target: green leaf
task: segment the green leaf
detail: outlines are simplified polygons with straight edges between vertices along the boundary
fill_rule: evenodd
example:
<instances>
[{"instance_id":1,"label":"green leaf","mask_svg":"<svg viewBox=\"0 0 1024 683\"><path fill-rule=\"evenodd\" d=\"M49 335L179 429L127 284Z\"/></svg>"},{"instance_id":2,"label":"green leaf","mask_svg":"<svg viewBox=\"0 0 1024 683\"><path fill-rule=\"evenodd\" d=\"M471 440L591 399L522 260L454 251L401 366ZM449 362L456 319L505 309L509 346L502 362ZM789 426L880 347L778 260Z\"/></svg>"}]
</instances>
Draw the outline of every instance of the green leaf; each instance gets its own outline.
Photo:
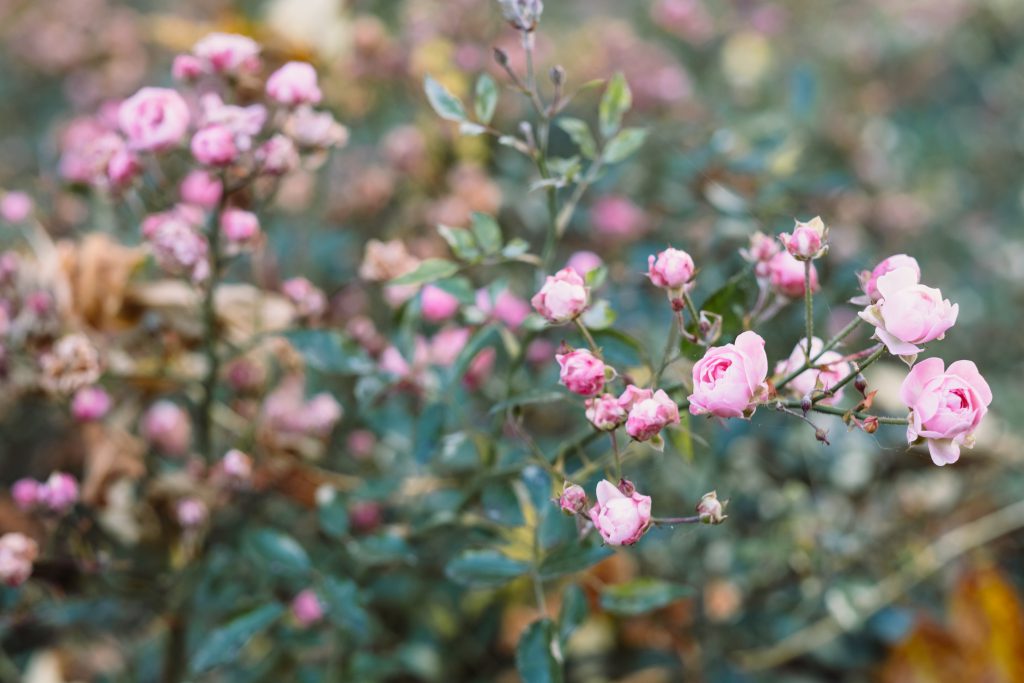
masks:
<instances>
[{"instance_id":1,"label":"green leaf","mask_svg":"<svg viewBox=\"0 0 1024 683\"><path fill-rule=\"evenodd\" d=\"M523 683L560 683L564 680L562 666L555 655L554 644L555 627L550 619L541 619L529 625L520 638L516 652L516 666Z\"/></svg>"},{"instance_id":2,"label":"green leaf","mask_svg":"<svg viewBox=\"0 0 1024 683\"><path fill-rule=\"evenodd\" d=\"M450 579L458 583L470 586L499 586L526 574L530 568L529 564L523 561L513 559L495 550L470 550L462 553L447 564L445 572Z\"/></svg>"},{"instance_id":3,"label":"green leaf","mask_svg":"<svg viewBox=\"0 0 1024 683\"><path fill-rule=\"evenodd\" d=\"M723 343L727 342L743 331L746 312L750 310L757 295L758 289L756 279L750 270L744 270L730 278L725 284L707 298L699 309L722 315L722 335Z\"/></svg>"},{"instance_id":4,"label":"green leaf","mask_svg":"<svg viewBox=\"0 0 1024 683\"><path fill-rule=\"evenodd\" d=\"M542 580L549 580L584 570L612 555L613 551L607 546L599 545L588 547L580 545L577 541L562 546L549 553L541 563L539 571Z\"/></svg>"},{"instance_id":5,"label":"green leaf","mask_svg":"<svg viewBox=\"0 0 1024 683\"><path fill-rule=\"evenodd\" d=\"M245 536L244 547L258 565L267 569L270 573L278 575L296 576L308 574L311 568L311 563L308 555L301 545L291 536L275 530L265 528L250 532Z\"/></svg>"},{"instance_id":6,"label":"green leaf","mask_svg":"<svg viewBox=\"0 0 1024 683\"><path fill-rule=\"evenodd\" d=\"M498 142L500 145L512 148L527 156L532 156L529 146L521 140L510 135L499 136Z\"/></svg>"},{"instance_id":7,"label":"green leaf","mask_svg":"<svg viewBox=\"0 0 1024 683\"><path fill-rule=\"evenodd\" d=\"M501 248L502 244L502 233L500 227L495 219L491 216L478 212L474 212L472 216L472 233L481 250L487 255L491 255L498 252Z\"/></svg>"},{"instance_id":8,"label":"green leaf","mask_svg":"<svg viewBox=\"0 0 1024 683\"><path fill-rule=\"evenodd\" d=\"M640 128L625 128L614 136L606 145L603 151L602 158L606 164L613 164L621 162L633 155L643 144L646 138L647 130Z\"/></svg>"},{"instance_id":9,"label":"green leaf","mask_svg":"<svg viewBox=\"0 0 1024 683\"><path fill-rule=\"evenodd\" d=\"M524 240L520 238L513 238L507 242L501 253L505 258L512 259L516 259L528 253L529 249L529 244Z\"/></svg>"},{"instance_id":10,"label":"green leaf","mask_svg":"<svg viewBox=\"0 0 1024 683\"><path fill-rule=\"evenodd\" d=\"M645 577L624 583L606 587L602 592L600 600L601 607L606 611L621 616L636 616L663 607L690 595L693 591L689 587L664 581L656 578Z\"/></svg>"},{"instance_id":11,"label":"green leaf","mask_svg":"<svg viewBox=\"0 0 1024 683\"><path fill-rule=\"evenodd\" d=\"M575 584L571 584L562 592L562 603L558 621L558 632L560 641L564 645L575 630L586 619L588 612L588 605L586 597L581 588Z\"/></svg>"},{"instance_id":12,"label":"green leaf","mask_svg":"<svg viewBox=\"0 0 1024 683\"><path fill-rule=\"evenodd\" d=\"M475 263L482 257L472 233L468 230L463 228L451 227L443 225L438 225L437 228L439 233L449 246L456 258L466 262Z\"/></svg>"},{"instance_id":13,"label":"green leaf","mask_svg":"<svg viewBox=\"0 0 1024 683\"><path fill-rule=\"evenodd\" d=\"M479 78L476 83L474 108L478 121L486 125L490 124L495 112L498 98L498 89L496 83L488 74L484 73Z\"/></svg>"},{"instance_id":14,"label":"green leaf","mask_svg":"<svg viewBox=\"0 0 1024 683\"><path fill-rule=\"evenodd\" d=\"M583 324L590 330L602 330L610 328L614 323L616 319L616 313L611 307L608 301L604 299L599 299L591 304L588 309L584 312L580 319Z\"/></svg>"},{"instance_id":15,"label":"green leaf","mask_svg":"<svg viewBox=\"0 0 1024 683\"><path fill-rule=\"evenodd\" d=\"M414 271L389 281L390 285L407 285L422 284L453 276L461 269L457 263L443 259L431 258L424 260Z\"/></svg>"},{"instance_id":16,"label":"green leaf","mask_svg":"<svg viewBox=\"0 0 1024 683\"><path fill-rule=\"evenodd\" d=\"M623 115L632 107L632 98L630 89L623 74L619 72L610 80L599 105L599 125L602 136L606 139L611 138L620 128Z\"/></svg>"},{"instance_id":17,"label":"green leaf","mask_svg":"<svg viewBox=\"0 0 1024 683\"><path fill-rule=\"evenodd\" d=\"M370 616L362 606L358 586L350 580L333 577L327 577L320 592L326 604L328 617L330 621L350 634L356 636L359 641L364 642L369 641Z\"/></svg>"},{"instance_id":18,"label":"green leaf","mask_svg":"<svg viewBox=\"0 0 1024 683\"><path fill-rule=\"evenodd\" d=\"M374 371L375 366L363 349L337 332L323 329L302 329L285 332L282 336L302 355L307 367L311 368L323 373L344 375L355 374L366 374Z\"/></svg>"},{"instance_id":19,"label":"green leaf","mask_svg":"<svg viewBox=\"0 0 1024 683\"><path fill-rule=\"evenodd\" d=\"M608 273L608 268L606 265L602 265L587 272L584 278L587 286L594 290L600 288L606 280Z\"/></svg>"},{"instance_id":20,"label":"green leaf","mask_svg":"<svg viewBox=\"0 0 1024 683\"><path fill-rule=\"evenodd\" d=\"M545 404L563 401L567 399L566 393L562 391L546 390L536 390L527 392L498 403L491 408L490 414L497 414L509 408L528 405Z\"/></svg>"},{"instance_id":21,"label":"green leaf","mask_svg":"<svg viewBox=\"0 0 1024 683\"><path fill-rule=\"evenodd\" d=\"M582 156L588 159L594 159L597 155L597 146L593 135L587 123L579 119L570 117L563 117L556 120L556 124L565 132L578 147Z\"/></svg>"},{"instance_id":22,"label":"green leaf","mask_svg":"<svg viewBox=\"0 0 1024 683\"><path fill-rule=\"evenodd\" d=\"M335 540L342 540L347 536L349 529L349 518L346 505L340 496L335 495L323 504L319 505L318 514L320 528L326 535Z\"/></svg>"},{"instance_id":23,"label":"green leaf","mask_svg":"<svg viewBox=\"0 0 1024 683\"><path fill-rule=\"evenodd\" d=\"M191 673L200 674L221 665L238 660L240 652L252 637L267 628L283 614L285 607L276 603L269 603L236 618L224 626L213 631L203 638L199 647L191 659Z\"/></svg>"},{"instance_id":24,"label":"green leaf","mask_svg":"<svg viewBox=\"0 0 1024 683\"><path fill-rule=\"evenodd\" d=\"M446 88L432 77L426 76L424 83L424 89L431 106L440 117L446 120L460 122L467 118L462 102Z\"/></svg>"}]
</instances>

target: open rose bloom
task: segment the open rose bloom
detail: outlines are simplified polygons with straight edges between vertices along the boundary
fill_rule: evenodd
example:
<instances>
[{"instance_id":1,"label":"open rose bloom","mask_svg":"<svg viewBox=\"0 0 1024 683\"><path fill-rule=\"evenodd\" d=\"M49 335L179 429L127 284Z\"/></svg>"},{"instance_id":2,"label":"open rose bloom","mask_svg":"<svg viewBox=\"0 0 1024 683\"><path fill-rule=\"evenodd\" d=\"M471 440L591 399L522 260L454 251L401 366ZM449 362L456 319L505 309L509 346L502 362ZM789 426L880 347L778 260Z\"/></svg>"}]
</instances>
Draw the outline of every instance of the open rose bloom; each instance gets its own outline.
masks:
<instances>
[{"instance_id":1,"label":"open rose bloom","mask_svg":"<svg viewBox=\"0 0 1024 683\"><path fill-rule=\"evenodd\" d=\"M693 368L693 392L689 397L691 414L709 414L721 417L748 417L753 414L758 403L767 398L768 390L766 381L768 366L764 339L754 332L747 331L740 334L732 344L709 348L702 359Z\"/></svg>"},{"instance_id":2,"label":"open rose bloom","mask_svg":"<svg viewBox=\"0 0 1024 683\"><path fill-rule=\"evenodd\" d=\"M910 268L916 274L916 281L920 281L921 269L916 259L905 254L896 254L883 260L870 271L862 271L857 276L865 296L851 299L851 303L862 305L868 305L878 301L881 297L877 288L877 283L879 278L899 268Z\"/></svg>"},{"instance_id":3,"label":"open rose bloom","mask_svg":"<svg viewBox=\"0 0 1024 683\"><path fill-rule=\"evenodd\" d=\"M907 432L908 444L924 440L934 463L940 466L958 461L961 447L973 448L974 435L992 400L991 390L973 362L965 360L953 362L947 370L942 359L930 358L914 365L901 385L900 398L911 410Z\"/></svg>"},{"instance_id":4,"label":"open rose bloom","mask_svg":"<svg viewBox=\"0 0 1024 683\"><path fill-rule=\"evenodd\" d=\"M557 354L556 359L560 367L560 380L571 392L584 396L592 396L599 393L604 387L606 379L614 375L614 371L586 349L578 349L565 354Z\"/></svg>"},{"instance_id":5,"label":"open rose bloom","mask_svg":"<svg viewBox=\"0 0 1024 683\"><path fill-rule=\"evenodd\" d=\"M628 496L609 481L603 480L597 484L596 491L597 502L589 511L590 519L606 544L616 546L631 545L640 540L651 524L651 498L634 491Z\"/></svg>"},{"instance_id":6,"label":"open rose bloom","mask_svg":"<svg viewBox=\"0 0 1024 683\"><path fill-rule=\"evenodd\" d=\"M946 331L955 324L959 306L942 297L940 290L917 283L919 274L909 267L900 267L878 278L877 285L880 300L858 314L862 319L875 326L875 338L884 343L889 352L900 357L910 366L922 350L918 345L943 338Z\"/></svg>"}]
</instances>

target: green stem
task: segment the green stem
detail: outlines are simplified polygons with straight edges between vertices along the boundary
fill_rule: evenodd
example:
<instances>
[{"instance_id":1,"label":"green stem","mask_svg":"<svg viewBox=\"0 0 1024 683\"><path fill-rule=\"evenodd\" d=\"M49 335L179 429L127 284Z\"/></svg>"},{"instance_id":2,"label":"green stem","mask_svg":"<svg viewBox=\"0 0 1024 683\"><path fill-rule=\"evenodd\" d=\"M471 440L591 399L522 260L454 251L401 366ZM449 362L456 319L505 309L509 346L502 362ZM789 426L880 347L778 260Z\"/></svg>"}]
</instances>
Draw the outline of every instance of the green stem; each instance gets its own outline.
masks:
<instances>
[{"instance_id":1,"label":"green stem","mask_svg":"<svg viewBox=\"0 0 1024 683\"><path fill-rule=\"evenodd\" d=\"M839 333L825 344L820 352L814 355L809 362L805 362L801 366L787 374L775 385L776 390L780 390L805 371L812 368L815 362L824 355L824 353L834 348L857 328L862 321L859 317L855 317L852 321L845 326Z\"/></svg>"},{"instance_id":2,"label":"green stem","mask_svg":"<svg viewBox=\"0 0 1024 683\"><path fill-rule=\"evenodd\" d=\"M880 358L885 351L885 345L879 344L875 350L861 363L855 366L853 371L852 371L827 390L819 393L811 399L813 404L824 399L832 397L841 389L856 378L862 371Z\"/></svg>"},{"instance_id":3,"label":"green stem","mask_svg":"<svg viewBox=\"0 0 1024 683\"><path fill-rule=\"evenodd\" d=\"M691 297L688 292L684 292L683 297L687 310L692 320L694 328L694 337L699 340L701 339L699 314L695 305ZM684 325L682 316L680 316L680 325Z\"/></svg>"},{"instance_id":4,"label":"green stem","mask_svg":"<svg viewBox=\"0 0 1024 683\"><path fill-rule=\"evenodd\" d=\"M679 322L681 316L681 312L675 312L672 323L669 329L668 335L659 366L653 381L652 386L657 386L665 370L670 363L670 357L675 347L678 336Z\"/></svg>"},{"instance_id":5,"label":"green stem","mask_svg":"<svg viewBox=\"0 0 1024 683\"><path fill-rule=\"evenodd\" d=\"M908 421L907 417L884 416L872 415L868 413L857 411L853 411L826 405L816 404L811 407L813 411L820 413L838 416L844 416L851 414L855 417L862 420L872 417L877 419L879 424L896 425L906 425ZM788 401L783 403L786 408L800 409L800 402L794 401Z\"/></svg>"},{"instance_id":6,"label":"green stem","mask_svg":"<svg viewBox=\"0 0 1024 683\"><path fill-rule=\"evenodd\" d=\"M654 525L664 525L687 524L700 523L700 515L693 515L695 516L675 517L652 517L650 522Z\"/></svg>"},{"instance_id":7,"label":"green stem","mask_svg":"<svg viewBox=\"0 0 1024 683\"><path fill-rule=\"evenodd\" d=\"M202 303L203 341L207 368L202 383L202 396L197 415L197 444L200 454L211 463L214 457L212 433L213 407L220 362L217 346L217 324L215 304L215 296L222 265L220 250L220 217L226 205L227 198L229 193L225 182L225 188L217 208L210 217L207 230L209 265L209 278Z\"/></svg>"},{"instance_id":8,"label":"green stem","mask_svg":"<svg viewBox=\"0 0 1024 683\"><path fill-rule=\"evenodd\" d=\"M805 355L807 364L811 364L813 330L814 325L813 312L813 295L811 287L811 276L812 262L808 260L804 262L804 289L805 311L806 343Z\"/></svg>"},{"instance_id":9,"label":"green stem","mask_svg":"<svg viewBox=\"0 0 1024 683\"><path fill-rule=\"evenodd\" d=\"M591 334L581 320L577 317L573 321L585 339L589 347L595 356L601 357L601 353L599 348Z\"/></svg>"},{"instance_id":10,"label":"green stem","mask_svg":"<svg viewBox=\"0 0 1024 683\"><path fill-rule=\"evenodd\" d=\"M610 438L611 438L614 461L616 479L622 480L622 470L621 457L619 447L615 430L609 432Z\"/></svg>"}]
</instances>

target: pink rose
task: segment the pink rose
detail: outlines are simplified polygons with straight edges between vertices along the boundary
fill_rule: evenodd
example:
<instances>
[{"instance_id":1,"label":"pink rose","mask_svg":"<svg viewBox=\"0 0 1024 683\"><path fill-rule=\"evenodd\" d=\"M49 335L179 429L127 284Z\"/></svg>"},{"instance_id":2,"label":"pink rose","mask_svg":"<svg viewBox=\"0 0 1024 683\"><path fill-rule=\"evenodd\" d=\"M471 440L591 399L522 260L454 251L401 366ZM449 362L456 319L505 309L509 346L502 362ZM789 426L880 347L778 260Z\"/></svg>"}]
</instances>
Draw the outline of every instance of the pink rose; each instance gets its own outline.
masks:
<instances>
[{"instance_id":1,"label":"pink rose","mask_svg":"<svg viewBox=\"0 0 1024 683\"><path fill-rule=\"evenodd\" d=\"M495 348L491 347L482 350L471 360L462 379L463 386L472 391L478 390L491 375L496 360L497 352Z\"/></svg>"},{"instance_id":2,"label":"pink rose","mask_svg":"<svg viewBox=\"0 0 1024 683\"><path fill-rule=\"evenodd\" d=\"M31 575L33 568L33 564L39 554L38 545L35 540L19 532L11 532L0 536L0 582L10 587L16 587L24 583Z\"/></svg>"},{"instance_id":3,"label":"pink rose","mask_svg":"<svg viewBox=\"0 0 1024 683\"><path fill-rule=\"evenodd\" d=\"M653 396L653 391L650 389L642 389L634 385L628 385L617 400L619 405L627 412L631 410L634 405Z\"/></svg>"},{"instance_id":4,"label":"pink rose","mask_svg":"<svg viewBox=\"0 0 1024 683\"><path fill-rule=\"evenodd\" d=\"M237 482L247 482L251 479L253 471L253 462L251 457L245 453L237 449L230 449L223 457L221 461L221 470L225 476Z\"/></svg>"},{"instance_id":5,"label":"pink rose","mask_svg":"<svg viewBox=\"0 0 1024 683\"><path fill-rule=\"evenodd\" d=\"M128 187L143 168L136 154L129 150L123 145L111 155L107 164L106 173L108 182L111 189L122 189Z\"/></svg>"},{"instance_id":6,"label":"pink rose","mask_svg":"<svg viewBox=\"0 0 1024 683\"><path fill-rule=\"evenodd\" d=\"M0 199L0 218L10 223L20 223L24 221L31 215L33 208L33 201L25 192L9 191L4 193Z\"/></svg>"},{"instance_id":7,"label":"pink rose","mask_svg":"<svg viewBox=\"0 0 1024 683\"><path fill-rule=\"evenodd\" d=\"M179 525L184 529L194 529L202 525L208 519L208 509L205 503L198 498L192 497L187 497L180 500L176 503L175 510L176 519Z\"/></svg>"},{"instance_id":8,"label":"pink rose","mask_svg":"<svg viewBox=\"0 0 1024 683\"><path fill-rule=\"evenodd\" d=\"M217 32L209 34L196 43L193 49L193 54L204 63L208 70L217 73L233 74L243 72L255 72L259 67L259 58L260 46L252 39L243 35L221 33Z\"/></svg>"},{"instance_id":9,"label":"pink rose","mask_svg":"<svg viewBox=\"0 0 1024 683\"><path fill-rule=\"evenodd\" d=\"M141 431L143 438L159 450L173 456L182 456L186 454L191 442L191 424L187 413L179 406L169 400L159 400L148 409L143 417Z\"/></svg>"},{"instance_id":10,"label":"pink rose","mask_svg":"<svg viewBox=\"0 0 1024 683\"><path fill-rule=\"evenodd\" d=\"M228 166L238 158L239 151L235 144L234 133L224 125L210 125L201 129L193 136L190 147L193 156L199 163L209 166Z\"/></svg>"},{"instance_id":11,"label":"pink rose","mask_svg":"<svg viewBox=\"0 0 1024 683\"><path fill-rule=\"evenodd\" d=\"M275 134L258 147L255 157L262 173L273 176L280 176L288 174L299 166L300 158L295 145L290 138L280 134Z\"/></svg>"},{"instance_id":12,"label":"pink rose","mask_svg":"<svg viewBox=\"0 0 1024 683\"><path fill-rule=\"evenodd\" d=\"M569 322L577 317L586 309L589 299L589 289L585 285L583 278L574 270L570 268L564 268L553 276L548 276L545 283L539 292L530 300L534 308L551 323L558 324Z\"/></svg>"},{"instance_id":13,"label":"pink rose","mask_svg":"<svg viewBox=\"0 0 1024 683\"><path fill-rule=\"evenodd\" d=\"M324 609L322 604L315 591L311 589L305 589L296 595L292 602L291 606L293 615L298 624L303 627L308 627L320 621L324 616Z\"/></svg>"},{"instance_id":14,"label":"pink rose","mask_svg":"<svg viewBox=\"0 0 1024 683\"><path fill-rule=\"evenodd\" d=\"M720 417L750 417L756 409L757 403L767 397L768 388L766 381L768 367L764 339L754 332L746 331L739 335L734 343L709 348L702 359L696 363L693 369L693 392L689 397L691 414L711 414Z\"/></svg>"},{"instance_id":15,"label":"pink rose","mask_svg":"<svg viewBox=\"0 0 1024 683\"><path fill-rule=\"evenodd\" d=\"M659 435L661 430L680 421L678 407L664 391L659 389L650 397L636 402L630 410L626 424L626 431L634 439L638 441L651 441L654 446L661 448L661 439Z\"/></svg>"},{"instance_id":16,"label":"pink rose","mask_svg":"<svg viewBox=\"0 0 1024 683\"><path fill-rule=\"evenodd\" d=\"M37 503L56 513L66 513L77 501L79 497L79 489L77 481L70 475L62 472L53 472L45 483L41 484L37 493Z\"/></svg>"},{"instance_id":17,"label":"pink rose","mask_svg":"<svg viewBox=\"0 0 1024 683\"><path fill-rule=\"evenodd\" d=\"M421 310L423 318L428 322L433 323L442 322L452 317L458 312L460 304L458 298L437 286L429 283L423 289L421 293Z\"/></svg>"},{"instance_id":18,"label":"pink rose","mask_svg":"<svg viewBox=\"0 0 1024 683\"><path fill-rule=\"evenodd\" d=\"M603 480L596 487L597 502L589 512L590 518L607 545L631 545L639 541L651 524L651 498L634 491L628 496L610 482Z\"/></svg>"},{"instance_id":19,"label":"pink rose","mask_svg":"<svg viewBox=\"0 0 1024 683\"><path fill-rule=\"evenodd\" d=\"M181 200L186 204L203 208L208 210L216 207L220 200L223 190L222 182L210 173L202 170L195 170L186 175L180 185L179 190Z\"/></svg>"},{"instance_id":20,"label":"pink rose","mask_svg":"<svg viewBox=\"0 0 1024 683\"><path fill-rule=\"evenodd\" d=\"M787 252L782 251L775 255L767 264L768 276L771 284L776 291L783 296L796 299L804 297L804 262L798 260ZM811 265L810 277L812 293L818 291L819 287L817 271L815 267Z\"/></svg>"},{"instance_id":21,"label":"pink rose","mask_svg":"<svg viewBox=\"0 0 1024 683\"><path fill-rule=\"evenodd\" d=\"M590 272L599 268L603 265L603 261L599 255L591 251L584 251L574 252L567 261L567 266L571 268L585 277Z\"/></svg>"},{"instance_id":22,"label":"pink rose","mask_svg":"<svg viewBox=\"0 0 1024 683\"><path fill-rule=\"evenodd\" d=\"M222 233L231 244L238 245L245 245L250 244L260 235L260 226L258 217L254 213L236 208L231 208L221 212L220 225Z\"/></svg>"},{"instance_id":23,"label":"pink rose","mask_svg":"<svg viewBox=\"0 0 1024 683\"><path fill-rule=\"evenodd\" d=\"M512 329L518 328L530 313L530 304L524 300L516 296L506 289L500 291L493 299L487 289L479 289L476 294L476 306L486 317L496 319Z\"/></svg>"},{"instance_id":24,"label":"pink rose","mask_svg":"<svg viewBox=\"0 0 1024 683\"><path fill-rule=\"evenodd\" d=\"M38 504L39 498L40 483L33 479L29 478L23 478L16 481L11 488L11 495L18 508L22 510L29 510Z\"/></svg>"},{"instance_id":25,"label":"pink rose","mask_svg":"<svg viewBox=\"0 0 1024 683\"><path fill-rule=\"evenodd\" d=\"M317 104L321 101L322 95L317 83L317 75L313 66L306 62L292 61L283 65L270 76L266 84L266 93L270 98L279 103L288 106L294 106L304 104Z\"/></svg>"},{"instance_id":26,"label":"pink rose","mask_svg":"<svg viewBox=\"0 0 1024 683\"><path fill-rule=\"evenodd\" d=\"M870 271L863 271L858 274L862 289L868 300L859 303L870 304L878 301L881 297L876 286L879 278L899 268L909 268L916 274L915 283L920 282L921 271L917 260L905 254L896 254L883 260Z\"/></svg>"},{"instance_id":27,"label":"pink rose","mask_svg":"<svg viewBox=\"0 0 1024 683\"><path fill-rule=\"evenodd\" d=\"M141 89L133 96L122 102L118 110L118 124L128 141L129 147L134 150L153 151L162 151L175 146L182 140L188 128L190 117L188 106L180 94L171 89L147 87Z\"/></svg>"},{"instance_id":28,"label":"pink rose","mask_svg":"<svg viewBox=\"0 0 1024 683\"><path fill-rule=\"evenodd\" d=\"M565 354L556 354L555 358L560 367L560 382L574 393L584 396L592 396L600 392L603 388L609 372L614 373L612 369L604 364L602 360L593 355L588 349L578 349Z\"/></svg>"},{"instance_id":29,"label":"pink rose","mask_svg":"<svg viewBox=\"0 0 1024 683\"><path fill-rule=\"evenodd\" d=\"M235 148L240 152L246 152L251 149L253 138L261 133L267 118L267 111L265 106L261 104L256 104L244 106L225 104L221 97L215 93L207 93L200 98L200 107L201 113L199 123L200 128L220 126L230 131Z\"/></svg>"},{"instance_id":30,"label":"pink rose","mask_svg":"<svg viewBox=\"0 0 1024 683\"><path fill-rule=\"evenodd\" d=\"M748 248L740 249L740 256L748 262L753 264L756 277L760 279L769 278L771 273L770 262L781 250L778 242L762 232L758 231L751 236Z\"/></svg>"},{"instance_id":31,"label":"pink rose","mask_svg":"<svg viewBox=\"0 0 1024 683\"><path fill-rule=\"evenodd\" d=\"M808 369L797 376L786 385L800 396L808 396L816 389L828 390L853 370L851 364L843 359L841 354L831 350L822 354L815 362L816 369ZM806 359L806 339L802 339L796 346L788 359L777 363L774 374L782 376L787 375L802 366ZM812 336L811 353L812 358L819 354L824 344L822 340ZM821 400L820 403L830 405L840 402L844 390L840 388L834 396Z\"/></svg>"},{"instance_id":32,"label":"pink rose","mask_svg":"<svg viewBox=\"0 0 1024 683\"><path fill-rule=\"evenodd\" d=\"M205 237L198 232L194 226L178 216L154 215L143 224L143 233L149 242L158 265L167 272L177 275L187 275L195 282L203 282L209 274L208 243Z\"/></svg>"},{"instance_id":33,"label":"pink rose","mask_svg":"<svg viewBox=\"0 0 1024 683\"><path fill-rule=\"evenodd\" d=\"M89 386L78 390L72 399L71 410L72 415L78 422L88 422L102 419L109 411L112 405L112 401L109 394L102 388L97 386Z\"/></svg>"},{"instance_id":34,"label":"pink rose","mask_svg":"<svg viewBox=\"0 0 1024 683\"><path fill-rule=\"evenodd\" d=\"M342 147L347 143L349 135L347 128L336 121L330 112L318 112L307 106L300 106L289 116L284 125L284 132L291 137L298 146L304 148L325 149L331 147Z\"/></svg>"},{"instance_id":35,"label":"pink rose","mask_svg":"<svg viewBox=\"0 0 1024 683\"><path fill-rule=\"evenodd\" d=\"M606 196L597 200L591 210L591 219L597 232L604 235L612 237L632 238L643 232L647 224L647 217L643 210L627 198L620 196Z\"/></svg>"},{"instance_id":36,"label":"pink rose","mask_svg":"<svg viewBox=\"0 0 1024 683\"><path fill-rule=\"evenodd\" d=\"M805 223L797 220L792 234L788 233L782 233L778 237L790 255L799 260L804 261L815 259L823 255L827 233L827 228L820 217L816 217Z\"/></svg>"},{"instance_id":37,"label":"pink rose","mask_svg":"<svg viewBox=\"0 0 1024 683\"><path fill-rule=\"evenodd\" d=\"M470 328L457 327L455 328L447 328L440 331L431 338L429 354L431 363L443 367L447 367L453 364L465 346L471 335Z\"/></svg>"},{"instance_id":38,"label":"pink rose","mask_svg":"<svg viewBox=\"0 0 1024 683\"><path fill-rule=\"evenodd\" d=\"M943 299L940 290L918 284L918 273L912 268L903 266L877 278L877 287L881 299L858 314L861 318L876 327L874 337L884 344L891 354L900 356L908 365L913 363L918 353L923 350L917 345L943 338L945 332L954 325L958 314L958 305L950 303L949 299Z\"/></svg>"},{"instance_id":39,"label":"pink rose","mask_svg":"<svg viewBox=\"0 0 1024 683\"><path fill-rule=\"evenodd\" d=\"M598 429L604 431L611 431L617 428L627 420L627 410L621 406L618 399L611 394L603 394L603 395L587 399L585 403L585 417Z\"/></svg>"},{"instance_id":40,"label":"pink rose","mask_svg":"<svg viewBox=\"0 0 1024 683\"><path fill-rule=\"evenodd\" d=\"M973 362L965 360L955 361L946 370L941 359L929 358L913 366L902 384L900 395L902 401L911 410L907 434L908 443L914 443L921 439L925 440L934 463L940 466L958 461L961 446L972 448L975 440L974 434L992 401L991 390Z\"/></svg>"},{"instance_id":41,"label":"pink rose","mask_svg":"<svg viewBox=\"0 0 1024 683\"><path fill-rule=\"evenodd\" d=\"M325 293L306 278L301 277L287 279L282 285L282 292L296 307L298 315L303 318L316 318L324 314L327 308L327 299Z\"/></svg>"},{"instance_id":42,"label":"pink rose","mask_svg":"<svg viewBox=\"0 0 1024 683\"><path fill-rule=\"evenodd\" d=\"M192 55L186 55L182 54L175 57L172 63L172 77L178 81L189 82L197 79L204 73L204 64L200 59Z\"/></svg>"},{"instance_id":43,"label":"pink rose","mask_svg":"<svg viewBox=\"0 0 1024 683\"><path fill-rule=\"evenodd\" d=\"M581 486L565 482L563 490L558 502L562 510L567 513L572 514L582 513L586 511L587 505L587 497L585 491Z\"/></svg>"},{"instance_id":44,"label":"pink rose","mask_svg":"<svg viewBox=\"0 0 1024 683\"><path fill-rule=\"evenodd\" d=\"M695 266L692 258L687 252L669 247L655 256L651 255L648 259L648 276L651 282L657 287L668 290L673 295L678 296L692 287L691 282L695 273Z\"/></svg>"}]
</instances>

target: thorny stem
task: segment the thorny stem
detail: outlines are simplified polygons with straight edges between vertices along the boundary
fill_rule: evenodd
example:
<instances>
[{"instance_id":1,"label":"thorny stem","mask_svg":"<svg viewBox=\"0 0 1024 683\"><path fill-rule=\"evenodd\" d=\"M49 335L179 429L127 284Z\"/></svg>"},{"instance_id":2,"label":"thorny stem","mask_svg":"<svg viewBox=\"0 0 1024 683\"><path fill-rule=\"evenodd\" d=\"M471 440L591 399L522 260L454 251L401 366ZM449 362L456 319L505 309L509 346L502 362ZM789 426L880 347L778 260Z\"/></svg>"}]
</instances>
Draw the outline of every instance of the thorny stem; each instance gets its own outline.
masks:
<instances>
[{"instance_id":1,"label":"thorny stem","mask_svg":"<svg viewBox=\"0 0 1024 683\"><path fill-rule=\"evenodd\" d=\"M861 364L856 364L853 370L826 391L820 392L816 396L812 397L812 402L814 403L833 396L847 384L857 377L862 371L880 358L885 350L885 345L879 344L871 354Z\"/></svg>"},{"instance_id":2,"label":"thorny stem","mask_svg":"<svg viewBox=\"0 0 1024 683\"><path fill-rule=\"evenodd\" d=\"M864 412L851 410L818 404L813 404L811 410L816 412L844 417L849 414L858 419L864 420L870 417L876 418L879 424L898 425L905 425L909 420L905 417L883 416L874 415ZM800 408L800 402L796 401L787 401L780 404L786 407L796 409Z\"/></svg>"}]
</instances>

